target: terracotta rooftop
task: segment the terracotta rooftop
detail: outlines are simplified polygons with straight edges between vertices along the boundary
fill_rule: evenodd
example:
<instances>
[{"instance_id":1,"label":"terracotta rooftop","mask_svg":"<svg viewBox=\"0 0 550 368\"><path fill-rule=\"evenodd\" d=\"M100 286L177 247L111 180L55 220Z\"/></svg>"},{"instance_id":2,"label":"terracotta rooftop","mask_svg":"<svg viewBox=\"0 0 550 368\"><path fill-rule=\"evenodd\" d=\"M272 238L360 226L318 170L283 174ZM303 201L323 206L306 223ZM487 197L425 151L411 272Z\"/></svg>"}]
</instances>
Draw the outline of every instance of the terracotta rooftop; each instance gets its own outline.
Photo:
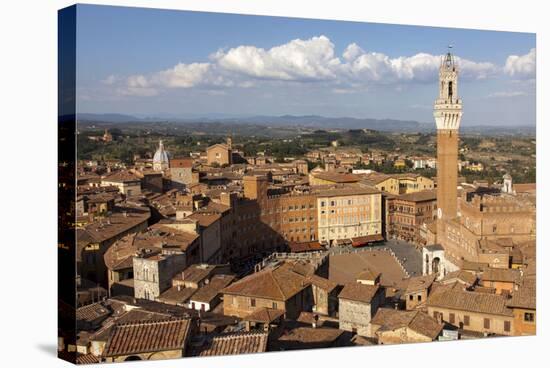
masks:
<instances>
[{"instance_id":1,"label":"terracotta rooftop","mask_svg":"<svg viewBox=\"0 0 550 368\"><path fill-rule=\"evenodd\" d=\"M352 187L349 186L335 189L321 190L318 193L318 197L335 197L344 196L361 195L378 194L381 192L378 190L373 188L363 187Z\"/></svg>"},{"instance_id":2,"label":"terracotta rooftop","mask_svg":"<svg viewBox=\"0 0 550 368\"><path fill-rule=\"evenodd\" d=\"M76 319L82 321L93 321L99 318L105 318L111 314L111 310L104 305L103 302L99 302L90 304L76 309Z\"/></svg>"},{"instance_id":3,"label":"terracotta rooftop","mask_svg":"<svg viewBox=\"0 0 550 368\"><path fill-rule=\"evenodd\" d=\"M207 303L209 303L221 293L221 290L228 286L235 279L235 275L215 275L210 279L209 283L199 288L197 292L193 294L193 296L189 299L192 301Z\"/></svg>"},{"instance_id":4,"label":"terracotta rooftop","mask_svg":"<svg viewBox=\"0 0 550 368\"><path fill-rule=\"evenodd\" d=\"M169 350L178 350L183 349L187 341L190 328L190 319L179 318L161 321L136 322L116 325L113 330L105 347L103 355L107 357L162 351Z\"/></svg>"},{"instance_id":5,"label":"terracotta rooftop","mask_svg":"<svg viewBox=\"0 0 550 368\"><path fill-rule=\"evenodd\" d=\"M311 327L298 327L285 332L277 339L276 346L279 346L285 349L302 349L304 345L321 347L330 345L337 341L342 335L344 331L336 328L320 327L315 328Z\"/></svg>"},{"instance_id":6,"label":"terracotta rooftop","mask_svg":"<svg viewBox=\"0 0 550 368\"><path fill-rule=\"evenodd\" d=\"M507 300L505 296L485 293L462 291L454 289L448 291L437 293L430 295L427 302L427 306L443 308L456 310L498 315L510 316L512 315L512 311L506 307Z\"/></svg>"},{"instance_id":7,"label":"terracotta rooftop","mask_svg":"<svg viewBox=\"0 0 550 368\"><path fill-rule=\"evenodd\" d=\"M210 276L215 270L217 266L216 265L202 264L193 264L188 267L183 271L175 275L173 279L179 281L185 281L195 283L199 283Z\"/></svg>"},{"instance_id":8,"label":"terracotta rooftop","mask_svg":"<svg viewBox=\"0 0 550 368\"><path fill-rule=\"evenodd\" d=\"M423 312L419 311L408 311L385 308L380 308L371 321L372 324L380 326L379 331L389 331L405 327L407 327L416 332L432 339L435 339L442 331L444 324L442 323L438 323L437 320Z\"/></svg>"},{"instance_id":9,"label":"terracotta rooftop","mask_svg":"<svg viewBox=\"0 0 550 368\"><path fill-rule=\"evenodd\" d=\"M137 234L134 240L134 246L141 248L157 247L170 246L177 247L183 251L186 251L188 247L194 243L199 237L199 235L193 232L182 231L160 223L158 223L148 228L146 231Z\"/></svg>"},{"instance_id":10,"label":"terracotta rooftop","mask_svg":"<svg viewBox=\"0 0 550 368\"><path fill-rule=\"evenodd\" d=\"M411 277L408 281L405 293L410 293L419 291L430 288L434 281L437 275L433 274L432 275L428 275L422 276Z\"/></svg>"},{"instance_id":11,"label":"terracotta rooftop","mask_svg":"<svg viewBox=\"0 0 550 368\"><path fill-rule=\"evenodd\" d=\"M96 219L95 221L81 228L77 228L77 242L79 247L84 246L90 243L99 243L117 236L148 220L150 216L150 212L148 208L144 207L116 206L112 214L105 217Z\"/></svg>"},{"instance_id":12,"label":"terracotta rooftop","mask_svg":"<svg viewBox=\"0 0 550 368\"><path fill-rule=\"evenodd\" d=\"M240 332L236 333L231 333L215 336L202 347L198 349L193 355L204 356L235 355L238 354L247 354L265 352L267 348L268 336L266 332Z\"/></svg>"},{"instance_id":13,"label":"terracotta rooftop","mask_svg":"<svg viewBox=\"0 0 550 368\"><path fill-rule=\"evenodd\" d=\"M462 270L456 270L458 271L451 272L445 275L440 281L442 283L451 283L456 281L460 281L462 283L470 285L470 286L476 283L477 279L476 275L470 272Z\"/></svg>"},{"instance_id":14,"label":"terracotta rooftop","mask_svg":"<svg viewBox=\"0 0 550 368\"><path fill-rule=\"evenodd\" d=\"M310 283L330 293L332 291L337 287L338 287L338 284L323 277L314 274L309 276L308 279Z\"/></svg>"},{"instance_id":15,"label":"terracotta rooftop","mask_svg":"<svg viewBox=\"0 0 550 368\"><path fill-rule=\"evenodd\" d=\"M188 216L187 218L193 219L198 221L199 225L203 227L208 227L210 226L221 218L222 217L218 214L209 214L197 212Z\"/></svg>"},{"instance_id":16,"label":"terracotta rooftop","mask_svg":"<svg viewBox=\"0 0 550 368\"><path fill-rule=\"evenodd\" d=\"M185 287L181 285L177 286L173 286L161 293L158 300L164 303L172 304L177 305L185 303L190 300L191 297L197 292L196 288L189 287Z\"/></svg>"},{"instance_id":17,"label":"terracotta rooftop","mask_svg":"<svg viewBox=\"0 0 550 368\"><path fill-rule=\"evenodd\" d=\"M193 165L193 159L191 158L179 158L175 159L171 159L170 162L170 168L191 168Z\"/></svg>"},{"instance_id":18,"label":"terracotta rooftop","mask_svg":"<svg viewBox=\"0 0 550 368\"><path fill-rule=\"evenodd\" d=\"M341 292L339 293L338 298L366 303L370 303L378 291L380 286L374 285L369 285L358 283L350 283L345 285Z\"/></svg>"},{"instance_id":19,"label":"terracotta rooftop","mask_svg":"<svg viewBox=\"0 0 550 368\"><path fill-rule=\"evenodd\" d=\"M519 282L521 276L519 270L511 269L488 268L482 273L481 277L481 281L495 281L515 283Z\"/></svg>"},{"instance_id":20,"label":"terracotta rooftop","mask_svg":"<svg viewBox=\"0 0 550 368\"><path fill-rule=\"evenodd\" d=\"M348 173L343 174L335 173L324 172L321 172L317 173L313 173L312 175L316 178L337 183L355 183L359 181L360 177L354 174L346 174Z\"/></svg>"},{"instance_id":21,"label":"terracotta rooftop","mask_svg":"<svg viewBox=\"0 0 550 368\"><path fill-rule=\"evenodd\" d=\"M305 288L309 285L306 277L292 270L292 265L288 263L284 263L276 266L269 266L262 270L248 276L232 284L223 290L223 294L231 294L270 299L285 301L289 299Z\"/></svg>"},{"instance_id":22,"label":"terracotta rooftop","mask_svg":"<svg viewBox=\"0 0 550 368\"><path fill-rule=\"evenodd\" d=\"M255 322L270 323L283 316L285 311L281 310L275 309L264 307L266 308L260 308L251 313L245 317L244 316L244 320Z\"/></svg>"},{"instance_id":23,"label":"terracotta rooftop","mask_svg":"<svg viewBox=\"0 0 550 368\"><path fill-rule=\"evenodd\" d=\"M432 201L436 200L436 190L424 190L426 191L421 191L410 193L404 194L397 197L397 199L405 201L416 202Z\"/></svg>"},{"instance_id":24,"label":"terracotta rooftop","mask_svg":"<svg viewBox=\"0 0 550 368\"><path fill-rule=\"evenodd\" d=\"M508 302L508 306L513 308L536 309L536 282L533 278L528 280L524 280L523 284L516 290L512 294L512 298Z\"/></svg>"},{"instance_id":25,"label":"terracotta rooftop","mask_svg":"<svg viewBox=\"0 0 550 368\"><path fill-rule=\"evenodd\" d=\"M128 182L133 182L140 181L140 178L134 174L128 171L122 170L124 171L117 171L109 174L102 177L102 181L111 182L123 183Z\"/></svg>"}]
</instances>

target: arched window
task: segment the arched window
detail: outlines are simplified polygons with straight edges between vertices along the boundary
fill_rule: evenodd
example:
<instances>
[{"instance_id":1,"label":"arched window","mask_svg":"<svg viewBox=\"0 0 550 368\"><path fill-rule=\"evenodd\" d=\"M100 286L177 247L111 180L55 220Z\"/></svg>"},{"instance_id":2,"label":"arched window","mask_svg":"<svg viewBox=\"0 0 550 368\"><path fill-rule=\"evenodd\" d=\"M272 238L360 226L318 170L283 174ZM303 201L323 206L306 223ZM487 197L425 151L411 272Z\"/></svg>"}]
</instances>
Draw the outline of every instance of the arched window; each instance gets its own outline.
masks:
<instances>
[{"instance_id":1,"label":"arched window","mask_svg":"<svg viewBox=\"0 0 550 368\"><path fill-rule=\"evenodd\" d=\"M450 81L448 85L448 95L449 99L452 99L453 92L453 88L452 81Z\"/></svg>"}]
</instances>

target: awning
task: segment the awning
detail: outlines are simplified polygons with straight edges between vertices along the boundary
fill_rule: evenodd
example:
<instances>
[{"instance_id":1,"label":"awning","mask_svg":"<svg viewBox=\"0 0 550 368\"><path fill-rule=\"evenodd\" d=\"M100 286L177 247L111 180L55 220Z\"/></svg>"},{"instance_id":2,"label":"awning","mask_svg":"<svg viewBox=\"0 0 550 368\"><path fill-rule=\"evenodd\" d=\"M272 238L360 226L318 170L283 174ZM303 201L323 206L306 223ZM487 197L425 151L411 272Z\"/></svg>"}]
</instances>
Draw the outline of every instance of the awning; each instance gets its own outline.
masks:
<instances>
[{"instance_id":1,"label":"awning","mask_svg":"<svg viewBox=\"0 0 550 368\"><path fill-rule=\"evenodd\" d=\"M367 244L384 240L383 236L380 234L372 234L374 235L369 235L360 237L352 238L352 246L354 247L358 247L367 245Z\"/></svg>"}]
</instances>

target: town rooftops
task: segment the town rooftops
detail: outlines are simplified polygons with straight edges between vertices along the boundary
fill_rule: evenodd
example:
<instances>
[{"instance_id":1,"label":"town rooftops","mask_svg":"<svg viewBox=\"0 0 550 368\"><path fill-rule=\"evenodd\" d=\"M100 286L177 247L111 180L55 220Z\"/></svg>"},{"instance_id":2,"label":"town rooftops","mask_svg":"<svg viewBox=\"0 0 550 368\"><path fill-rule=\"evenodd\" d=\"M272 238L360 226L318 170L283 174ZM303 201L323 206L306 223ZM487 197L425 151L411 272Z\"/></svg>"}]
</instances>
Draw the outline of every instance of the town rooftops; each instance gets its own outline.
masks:
<instances>
[{"instance_id":1,"label":"town rooftops","mask_svg":"<svg viewBox=\"0 0 550 368\"><path fill-rule=\"evenodd\" d=\"M376 285L369 285L358 283L350 283L346 284L338 296L339 299L343 299L365 303L370 303L380 288Z\"/></svg>"},{"instance_id":2,"label":"town rooftops","mask_svg":"<svg viewBox=\"0 0 550 368\"><path fill-rule=\"evenodd\" d=\"M488 268L483 273L481 277L481 281L494 281L514 283L518 283L520 279L521 275L519 270L510 269Z\"/></svg>"},{"instance_id":3,"label":"town rooftops","mask_svg":"<svg viewBox=\"0 0 550 368\"><path fill-rule=\"evenodd\" d=\"M213 301L220 293L222 289L226 287L235 279L235 275L224 275L220 274L218 275L214 275L207 284L199 288L197 292L193 294L190 300L196 302L209 303Z\"/></svg>"},{"instance_id":4,"label":"town rooftops","mask_svg":"<svg viewBox=\"0 0 550 368\"><path fill-rule=\"evenodd\" d=\"M338 284L325 278L321 277L317 275L313 274L308 277L309 282L313 285L328 292L329 293L338 287Z\"/></svg>"},{"instance_id":5,"label":"town rooftops","mask_svg":"<svg viewBox=\"0 0 550 368\"><path fill-rule=\"evenodd\" d=\"M359 181L360 177L354 174L345 173L327 172L313 172L312 176L318 179L324 180L336 183L355 183Z\"/></svg>"},{"instance_id":6,"label":"town rooftops","mask_svg":"<svg viewBox=\"0 0 550 368\"><path fill-rule=\"evenodd\" d=\"M175 159L170 159L170 168L192 168L194 159L190 158L173 158Z\"/></svg>"},{"instance_id":7,"label":"town rooftops","mask_svg":"<svg viewBox=\"0 0 550 368\"><path fill-rule=\"evenodd\" d=\"M428 337L433 340L440 334L444 326L444 323L439 323L432 317L421 311L407 311L384 308L380 308L371 321L372 324L380 326L379 331L389 331L405 327L407 327L420 334Z\"/></svg>"},{"instance_id":8,"label":"town rooftops","mask_svg":"<svg viewBox=\"0 0 550 368\"><path fill-rule=\"evenodd\" d=\"M285 350L302 349L306 346L312 348L318 348L334 346L344 333L345 331L336 328L320 327L297 327L283 333L273 344L274 348L278 350Z\"/></svg>"},{"instance_id":9,"label":"town rooftops","mask_svg":"<svg viewBox=\"0 0 550 368\"><path fill-rule=\"evenodd\" d=\"M149 209L145 207L123 206L117 206L111 214L98 219L82 228L77 228L77 243L99 243L117 236L133 228L138 225L147 221L150 217L150 213ZM80 246L86 244L77 244Z\"/></svg>"},{"instance_id":10,"label":"town rooftops","mask_svg":"<svg viewBox=\"0 0 550 368\"><path fill-rule=\"evenodd\" d=\"M270 323L280 318L284 315L284 310L275 309L264 307L265 308L260 308L251 313L244 318L244 320L255 322L266 323Z\"/></svg>"},{"instance_id":11,"label":"town rooftops","mask_svg":"<svg viewBox=\"0 0 550 368\"><path fill-rule=\"evenodd\" d=\"M335 197L346 196L361 195L380 194L381 192L375 188L352 186L344 186L344 187L332 189L323 190L319 190L318 197Z\"/></svg>"},{"instance_id":12,"label":"town rooftops","mask_svg":"<svg viewBox=\"0 0 550 368\"><path fill-rule=\"evenodd\" d=\"M109 174L102 177L102 181L107 182L125 183L128 182L139 182L140 178L134 174L130 172L125 170L120 170L122 171L117 171Z\"/></svg>"},{"instance_id":13,"label":"town rooftops","mask_svg":"<svg viewBox=\"0 0 550 368\"><path fill-rule=\"evenodd\" d=\"M213 356L226 355L247 354L264 352L267 350L268 334L264 332L255 332L246 332L228 333L215 336L206 341L204 345L196 350L192 355L203 356Z\"/></svg>"},{"instance_id":14,"label":"town rooftops","mask_svg":"<svg viewBox=\"0 0 550 368\"><path fill-rule=\"evenodd\" d=\"M187 287L181 285L177 285L169 288L160 294L158 300L161 302L174 305L181 305L189 301L192 296L197 292L197 288Z\"/></svg>"},{"instance_id":15,"label":"town rooftops","mask_svg":"<svg viewBox=\"0 0 550 368\"><path fill-rule=\"evenodd\" d=\"M107 357L171 350L183 350L189 335L190 325L190 320L182 318L159 321L134 322L116 325L113 330L105 347L103 355Z\"/></svg>"},{"instance_id":16,"label":"town rooftops","mask_svg":"<svg viewBox=\"0 0 550 368\"><path fill-rule=\"evenodd\" d=\"M427 303L428 307L442 308L486 314L509 316L512 316L512 311L506 307L507 299L505 296L493 294L464 291L453 289L442 292L433 293L429 297Z\"/></svg>"},{"instance_id":17,"label":"town rooftops","mask_svg":"<svg viewBox=\"0 0 550 368\"><path fill-rule=\"evenodd\" d=\"M536 283L534 279L527 279L529 280L524 280L523 284L516 290L512 294L512 298L508 302L507 306L513 308L532 309L536 309Z\"/></svg>"},{"instance_id":18,"label":"town rooftops","mask_svg":"<svg viewBox=\"0 0 550 368\"><path fill-rule=\"evenodd\" d=\"M105 306L103 302L99 302L91 304L78 308L76 311L76 321L82 321L91 322L99 319L108 317L112 312L109 308Z\"/></svg>"},{"instance_id":19,"label":"town rooftops","mask_svg":"<svg viewBox=\"0 0 550 368\"><path fill-rule=\"evenodd\" d=\"M218 266L217 265L201 264L193 264L188 267L183 271L175 275L173 279L175 281L182 281L196 284L200 283L209 277L215 271Z\"/></svg>"},{"instance_id":20,"label":"town rooftops","mask_svg":"<svg viewBox=\"0 0 550 368\"><path fill-rule=\"evenodd\" d=\"M433 275L429 275L412 277L409 279L405 292L407 293L411 293L421 291L430 288L434 281L436 277L436 274L431 274Z\"/></svg>"},{"instance_id":21,"label":"town rooftops","mask_svg":"<svg viewBox=\"0 0 550 368\"><path fill-rule=\"evenodd\" d=\"M183 251L187 250L189 246L193 244L199 237L199 235L193 232L182 231L170 226L158 223L148 228L146 231L137 234L134 240L134 245L139 248L149 248L153 246L160 248L168 246L169 247L177 247Z\"/></svg>"},{"instance_id":22,"label":"town rooftops","mask_svg":"<svg viewBox=\"0 0 550 368\"><path fill-rule=\"evenodd\" d=\"M205 227L207 227L213 224L221 218L221 215L217 214L199 213L196 212L188 216L187 218L197 220L200 226Z\"/></svg>"},{"instance_id":23,"label":"town rooftops","mask_svg":"<svg viewBox=\"0 0 550 368\"><path fill-rule=\"evenodd\" d=\"M414 202L417 202L432 201L436 200L436 190L423 190L425 191L420 191L411 193L403 194L397 197L395 197L399 200Z\"/></svg>"},{"instance_id":24,"label":"town rooftops","mask_svg":"<svg viewBox=\"0 0 550 368\"><path fill-rule=\"evenodd\" d=\"M230 294L286 301L301 291L309 285L307 278L299 273L295 272L292 264L284 262L285 263L267 267L236 282L225 288L222 292L225 294Z\"/></svg>"},{"instance_id":25,"label":"town rooftops","mask_svg":"<svg viewBox=\"0 0 550 368\"><path fill-rule=\"evenodd\" d=\"M477 279L476 275L470 272L463 270L456 270L458 271L451 272L445 275L440 281L441 283L446 284L455 282L459 282L463 284L472 285L476 283Z\"/></svg>"}]
</instances>

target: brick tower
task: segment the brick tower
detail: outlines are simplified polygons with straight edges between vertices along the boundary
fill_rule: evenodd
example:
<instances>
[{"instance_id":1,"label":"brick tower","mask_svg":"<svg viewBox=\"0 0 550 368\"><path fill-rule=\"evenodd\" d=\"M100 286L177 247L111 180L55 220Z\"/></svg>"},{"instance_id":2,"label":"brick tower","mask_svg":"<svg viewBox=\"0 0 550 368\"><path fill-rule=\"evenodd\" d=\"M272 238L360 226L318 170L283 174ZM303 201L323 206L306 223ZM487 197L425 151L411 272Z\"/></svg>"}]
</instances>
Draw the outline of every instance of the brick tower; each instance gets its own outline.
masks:
<instances>
[{"instance_id":1,"label":"brick tower","mask_svg":"<svg viewBox=\"0 0 550 368\"><path fill-rule=\"evenodd\" d=\"M439 96L436 100L434 106L434 117L436 122L437 132L437 209L438 218L445 220L456 217L457 213L457 186L458 164L458 135L459 127L462 115L462 101L458 95L458 70L454 56L449 51L442 59L439 74Z\"/></svg>"}]
</instances>

